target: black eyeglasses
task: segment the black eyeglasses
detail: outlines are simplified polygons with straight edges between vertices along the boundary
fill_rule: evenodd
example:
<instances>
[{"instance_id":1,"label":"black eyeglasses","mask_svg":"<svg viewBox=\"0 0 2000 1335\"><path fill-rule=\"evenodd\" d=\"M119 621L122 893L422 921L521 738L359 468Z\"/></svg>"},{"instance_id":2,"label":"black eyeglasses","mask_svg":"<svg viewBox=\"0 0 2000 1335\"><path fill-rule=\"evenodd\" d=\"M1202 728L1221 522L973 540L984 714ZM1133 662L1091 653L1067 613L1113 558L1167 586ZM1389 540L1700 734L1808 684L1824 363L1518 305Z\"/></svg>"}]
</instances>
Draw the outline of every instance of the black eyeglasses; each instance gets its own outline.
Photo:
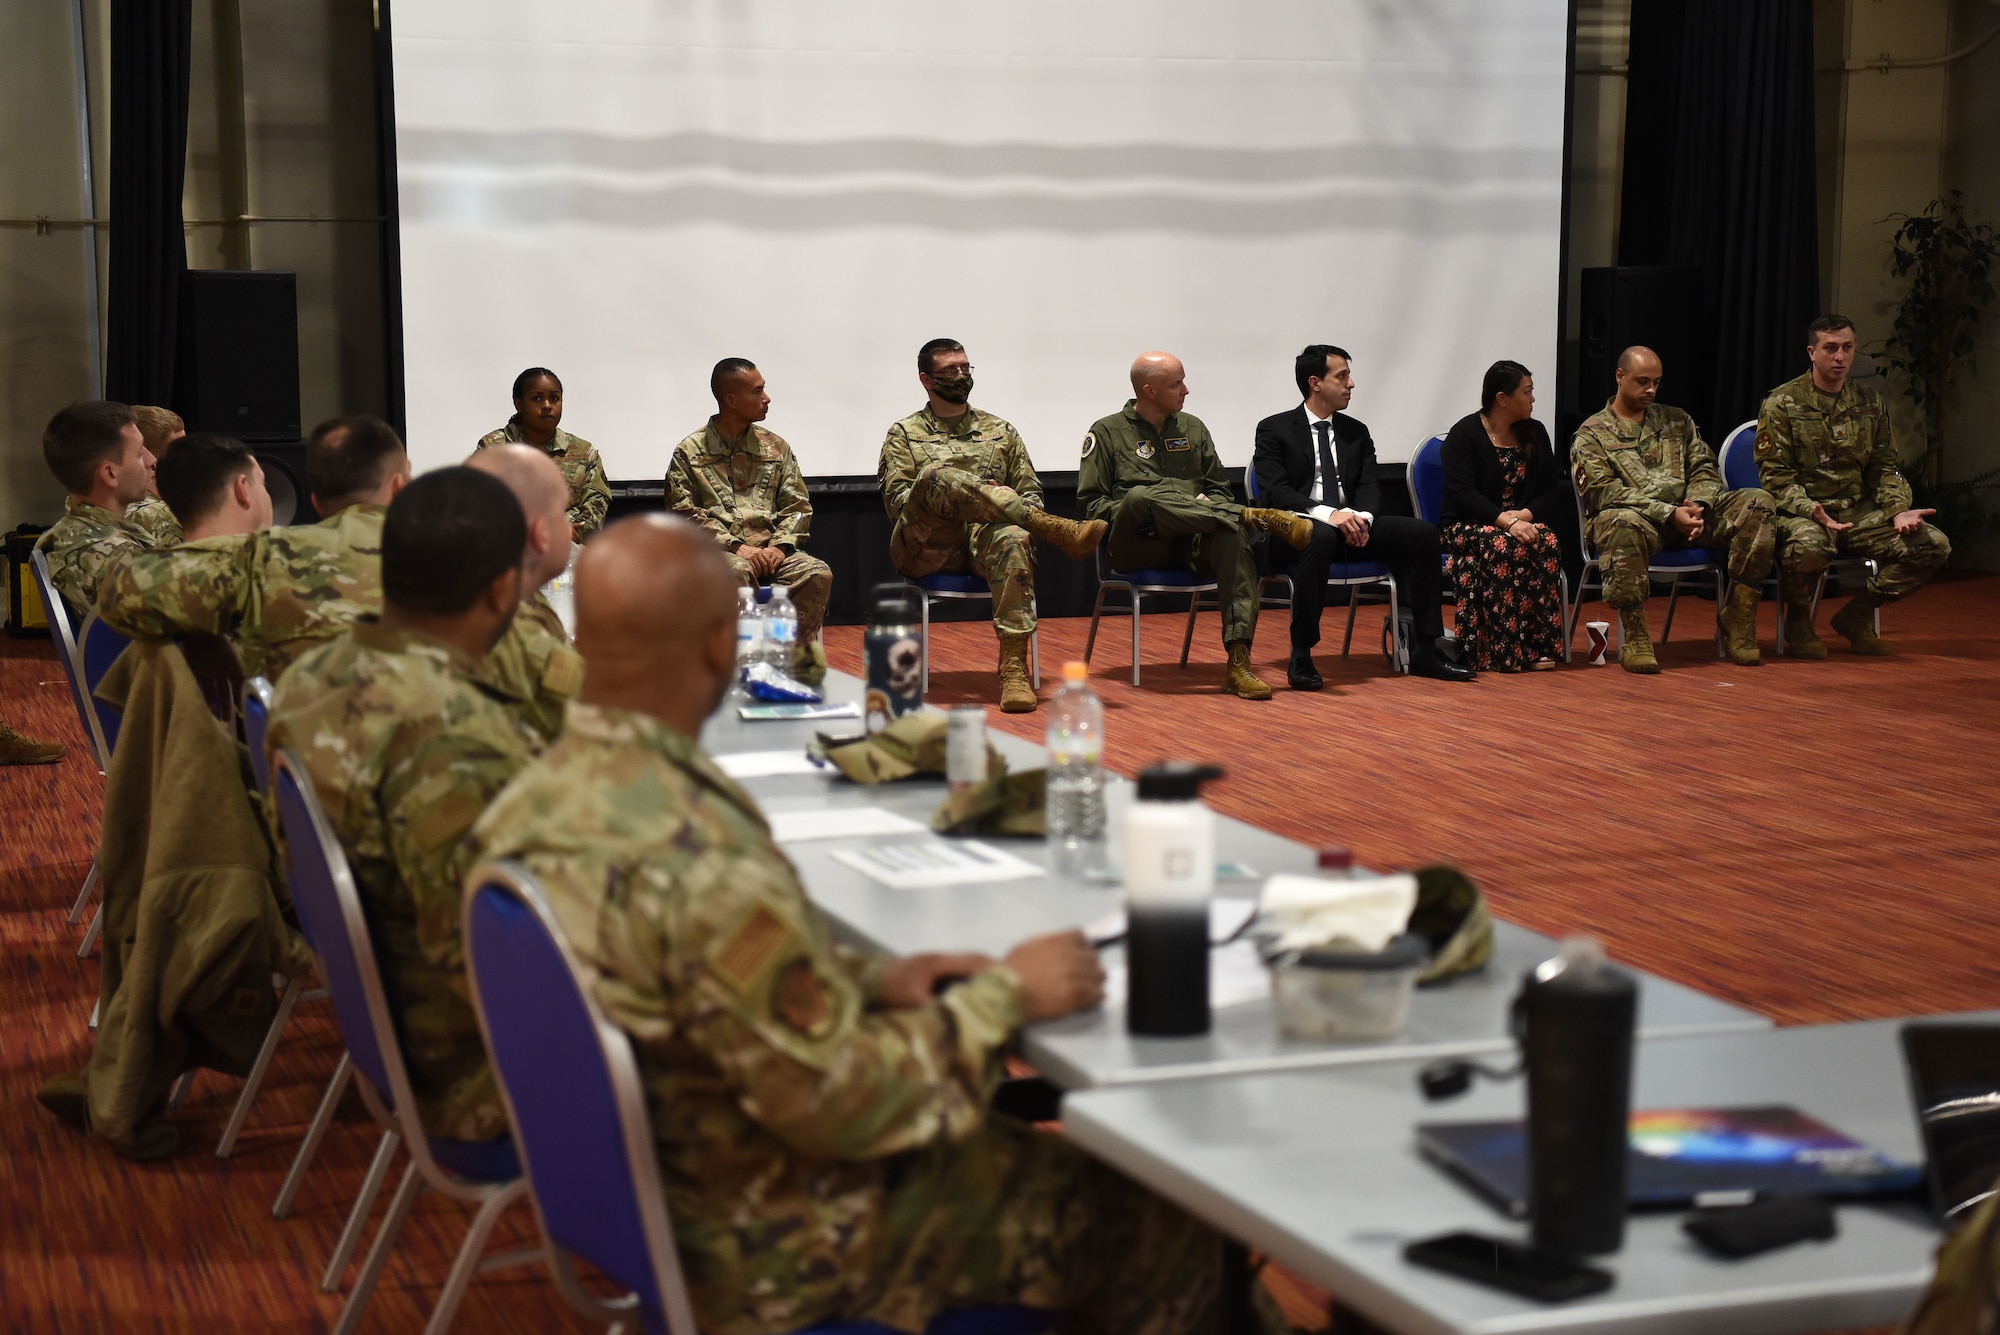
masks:
<instances>
[{"instance_id":1,"label":"black eyeglasses","mask_svg":"<svg viewBox=\"0 0 2000 1335\"><path fill-rule=\"evenodd\" d=\"M950 374L954 372L968 374L972 373L975 368L969 363L959 367L939 367L925 374L935 375Z\"/></svg>"}]
</instances>

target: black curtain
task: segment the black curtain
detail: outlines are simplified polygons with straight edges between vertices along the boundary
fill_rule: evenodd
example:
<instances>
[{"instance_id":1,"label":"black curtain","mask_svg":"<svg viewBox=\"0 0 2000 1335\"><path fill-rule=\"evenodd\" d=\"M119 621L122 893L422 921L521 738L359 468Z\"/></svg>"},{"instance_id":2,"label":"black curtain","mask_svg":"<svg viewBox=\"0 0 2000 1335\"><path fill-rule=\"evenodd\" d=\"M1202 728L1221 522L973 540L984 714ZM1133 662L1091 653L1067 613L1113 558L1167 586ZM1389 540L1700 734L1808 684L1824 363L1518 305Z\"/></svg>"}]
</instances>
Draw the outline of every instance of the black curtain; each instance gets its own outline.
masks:
<instances>
[{"instance_id":1,"label":"black curtain","mask_svg":"<svg viewBox=\"0 0 2000 1335\"><path fill-rule=\"evenodd\" d=\"M172 397L179 285L186 263L182 205L189 106L191 0L111 0L109 304L106 357L106 394L116 402L167 405Z\"/></svg>"},{"instance_id":2,"label":"black curtain","mask_svg":"<svg viewBox=\"0 0 2000 1335\"><path fill-rule=\"evenodd\" d=\"M1713 353L1708 411L1691 406L1711 440L1753 416L1767 391L1803 370L1804 327L1819 311L1811 6L1808 0L1634 0L1621 197L1620 265L1692 265L1702 272L1702 317Z\"/></svg>"}]
</instances>

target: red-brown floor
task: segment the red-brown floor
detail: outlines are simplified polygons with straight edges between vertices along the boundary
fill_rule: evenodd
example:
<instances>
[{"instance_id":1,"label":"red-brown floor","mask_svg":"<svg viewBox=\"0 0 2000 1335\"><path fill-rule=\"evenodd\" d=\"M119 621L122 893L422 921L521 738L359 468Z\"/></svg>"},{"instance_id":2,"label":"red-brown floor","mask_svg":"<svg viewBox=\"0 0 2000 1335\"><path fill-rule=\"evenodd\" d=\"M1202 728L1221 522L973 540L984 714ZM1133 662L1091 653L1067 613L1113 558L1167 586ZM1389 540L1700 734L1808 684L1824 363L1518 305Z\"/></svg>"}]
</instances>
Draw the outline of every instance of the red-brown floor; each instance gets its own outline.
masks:
<instances>
[{"instance_id":1,"label":"red-brown floor","mask_svg":"<svg viewBox=\"0 0 2000 1335\"><path fill-rule=\"evenodd\" d=\"M1453 685L1387 676L1378 651L1380 613L1362 610L1353 659L1339 660L1337 614L1328 610L1327 691L1309 696L1283 690L1284 612L1266 613L1255 658L1280 693L1263 705L1221 696L1217 618L1201 617L1189 668L1177 668L1180 617L1147 618L1145 689L1130 687L1126 627L1115 621L1100 644L1093 681L1106 698L1109 763L1121 772L1169 756L1217 761L1231 772L1211 795L1217 808L1297 839L1350 844L1371 865L1454 859L1478 877L1504 916L1548 932L1593 931L1622 959L1792 1023L2000 1006L2000 902L1992 892L2000 786L1990 761L2000 740L2000 578L1948 579L1884 616L1896 657L1732 668L1711 658L1702 602L1685 603L1658 679L1587 667ZM316 1282L374 1145L365 1114L351 1097L291 1220L272 1221L269 1206L339 1048L323 1006L301 1007L235 1159L211 1154L238 1084L205 1074L179 1117L187 1150L160 1165L130 1165L55 1123L32 1099L44 1078L83 1063L97 965L73 958L80 932L61 921L91 859L101 788L46 642L0 641L0 719L72 745L72 757L53 767L0 770L0 1219L0 1310L7 1328L44 1331L325 1330L340 1310ZM421 1202L364 1323L368 1331L420 1330L466 1221L458 1205ZM479 1278L460 1313L460 1331L586 1330L532 1269ZM938 627L933 646L937 703L992 700L992 632L978 623ZM1080 654L1087 622L1044 626L1045 697L1064 658ZM859 668L859 630L828 632L834 665ZM993 713L994 725L1038 737L1044 718ZM529 1220L518 1211L495 1246L526 1240Z\"/></svg>"}]
</instances>

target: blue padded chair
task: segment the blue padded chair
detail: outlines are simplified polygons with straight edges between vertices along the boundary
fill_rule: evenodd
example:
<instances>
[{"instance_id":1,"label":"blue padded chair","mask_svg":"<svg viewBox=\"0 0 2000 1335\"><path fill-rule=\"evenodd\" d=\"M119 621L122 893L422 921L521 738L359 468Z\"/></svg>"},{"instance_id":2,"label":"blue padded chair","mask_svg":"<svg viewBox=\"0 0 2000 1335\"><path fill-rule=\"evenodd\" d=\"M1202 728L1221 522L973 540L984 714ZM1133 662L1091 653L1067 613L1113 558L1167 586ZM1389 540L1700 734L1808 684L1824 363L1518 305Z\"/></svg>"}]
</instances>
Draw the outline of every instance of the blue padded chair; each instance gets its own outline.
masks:
<instances>
[{"instance_id":1,"label":"blue padded chair","mask_svg":"<svg viewBox=\"0 0 2000 1335\"><path fill-rule=\"evenodd\" d=\"M83 713L102 767L106 772L115 747L122 717L121 711L99 700L95 694L96 688L130 642L129 638L98 619L93 610L85 619L76 644L77 690L89 707ZM100 902L77 953L80 959L93 953L102 929L102 906ZM83 901L81 897L72 912L79 912Z\"/></svg>"},{"instance_id":2,"label":"blue padded chair","mask_svg":"<svg viewBox=\"0 0 2000 1335\"><path fill-rule=\"evenodd\" d=\"M53 586L45 554L37 549L31 553L31 566L57 652L80 724L101 775L108 771L109 749L105 742L96 712L86 701L77 664L78 651L66 604ZM100 871L94 855L86 878L67 916L66 923L74 927L100 881Z\"/></svg>"},{"instance_id":3,"label":"blue padded chair","mask_svg":"<svg viewBox=\"0 0 2000 1335\"><path fill-rule=\"evenodd\" d=\"M1742 424L1725 438L1718 460L1718 468L1730 490L1762 487L1761 472L1755 458L1755 435L1757 422L1753 419ZM1782 582L1776 565L1766 585L1777 608L1777 653L1782 656L1784 649L1784 621L1782 599ZM1845 574L1850 572L1863 579L1875 574L1878 565L1873 559L1836 557L1828 566ZM1824 588L1825 574L1824 570L1814 584L1813 605L1815 615ZM1879 608L1873 612L1873 624L1879 635L1880 613Z\"/></svg>"},{"instance_id":4,"label":"blue padded chair","mask_svg":"<svg viewBox=\"0 0 2000 1335\"><path fill-rule=\"evenodd\" d=\"M287 751L274 757L272 784L289 858L289 880L302 929L314 946L364 1102L386 1133L340 1245L347 1250L370 1210L397 1143L407 1148L411 1158L333 1334L352 1335L418 1192L426 1187L479 1207L426 1329L428 1335L443 1335L475 1270L538 1258L539 1252L495 1258L482 1266L481 1253L490 1230L504 1210L527 1193L512 1141L464 1142L428 1136L419 1122L394 1020L387 1003L370 931L341 846L319 805L304 767ZM344 1268L346 1254L337 1252L334 1280Z\"/></svg>"},{"instance_id":5,"label":"blue padded chair","mask_svg":"<svg viewBox=\"0 0 2000 1335\"><path fill-rule=\"evenodd\" d=\"M1134 686L1140 685L1140 652L1143 599L1150 595L1179 594L1190 597L1180 665L1185 667L1189 655L1196 619L1204 597L1217 598L1218 584L1212 580L1203 580L1191 570L1149 568L1119 572L1109 571L1104 549L1101 545L1095 554L1098 587L1083 659L1086 664L1090 663L1106 593L1119 590L1128 597L1132 628L1132 679ZM1209 605L1219 607L1219 598Z\"/></svg>"},{"instance_id":6,"label":"blue padded chair","mask_svg":"<svg viewBox=\"0 0 2000 1335\"><path fill-rule=\"evenodd\" d=\"M1662 550L1655 554L1648 567L1649 578L1670 580L1670 593L1667 617L1658 643L1665 645L1670 637L1682 576L1694 574L1713 575L1718 612L1727 595L1727 564L1705 549L1692 548L1680 550ZM1601 556L1590 535L1590 522L1581 493L1573 487L1579 526L1579 539L1584 561L1565 629L1565 644L1572 640L1586 593L1594 584L1601 596L1603 587ZM1717 658L1723 657L1727 651L1719 622L1713 634ZM1614 645L1622 648L1622 623L1613 618Z\"/></svg>"},{"instance_id":7,"label":"blue padded chair","mask_svg":"<svg viewBox=\"0 0 2000 1335\"><path fill-rule=\"evenodd\" d=\"M244 738L259 791L268 796L270 789L269 759L266 748L273 693L272 683L261 675L249 678L244 685L240 709Z\"/></svg>"},{"instance_id":8,"label":"blue padded chair","mask_svg":"<svg viewBox=\"0 0 2000 1335\"><path fill-rule=\"evenodd\" d=\"M929 660L931 603L933 599L952 601L992 601L991 587L985 579L974 574L958 572L937 572L932 574L915 578L908 581L920 594L922 627L922 667L925 694L930 690L930 664ZM1041 683L1039 667L1039 628L1030 637L1029 654L1033 686L1038 690Z\"/></svg>"},{"instance_id":9,"label":"blue padded chair","mask_svg":"<svg viewBox=\"0 0 2000 1335\"><path fill-rule=\"evenodd\" d=\"M508 1113L558 1290L587 1318L614 1322L636 1316L643 1329L663 1335L698 1335L672 1233L645 1095L629 1039L604 1013L532 875L517 863L505 861L478 869L467 879L462 938L473 1001ZM990 1308L948 1313L932 1323L928 1335L1036 1335L1053 1327L1052 1314L1020 1308ZM630 1292L607 1302L582 1291L570 1258L582 1257ZM886 1329L868 1322L815 1327L808 1335L889 1335Z\"/></svg>"},{"instance_id":10,"label":"blue padded chair","mask_svg":"<svg viewBox=\"0 0 2000 1335\"><path fill-rule=\"evenodd\" d=\"M1380 586L1386 589L1389 608L1382 635L1383 652L1392 667L1401 672L1408 672L1408 649L1402 641L1399 589L1386 563L1362 560L1330 563L1327 586L1349 589L1349 612L1341 656L1349 656L1358 603L1357 589L1368 586ZM1263 601L1262 589L1265 584L1282 581L1287 587L1287 596L1281 605L1289 606L1293 580L1288 568L1260 576L1259 603ZM1253 506L1259 499L1254 462L1245 469L1245 493Z\"/></svg>"}]
</instances>

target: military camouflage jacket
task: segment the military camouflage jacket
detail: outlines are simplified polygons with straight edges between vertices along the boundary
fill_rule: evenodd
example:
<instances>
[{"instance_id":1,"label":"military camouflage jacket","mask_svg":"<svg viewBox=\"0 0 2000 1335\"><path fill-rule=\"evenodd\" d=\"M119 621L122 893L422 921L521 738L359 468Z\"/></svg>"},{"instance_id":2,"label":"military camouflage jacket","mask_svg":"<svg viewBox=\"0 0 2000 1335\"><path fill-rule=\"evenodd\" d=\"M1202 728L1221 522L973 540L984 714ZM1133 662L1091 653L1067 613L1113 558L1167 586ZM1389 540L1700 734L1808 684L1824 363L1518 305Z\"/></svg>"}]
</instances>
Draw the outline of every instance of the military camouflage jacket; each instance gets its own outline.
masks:
<instances>
[{"instance_id":1,"label":"military camouflage jacket","mask_svg":"<svg viewBox=\"0 0 2000 1335\"><path fill-rule=\"evenodd\" d=\"M1041 484L1017 429L1003 419L972 407L955 419L940 419L927 407L891 425L881 450L878 469L885 507L891 519L899 519L920 472L936 464L960 468L986 481L1010 487L1033 509L1043 505Z\"/></svg>"},{"instance_id":2,"label":"military camouflage jacket","mask_svg":"<svg viewBox=\"0 0 2000 1335\"><path fill-rule=\"evenodd\" d=\"M724 545L775 546L789 551L804 546L811 528L812 505L793 451L781 437L753 423L741 442L730 442L721 435L712 417L706 426L679 442L665 477L668 508L706 528Z\"/></svg>"},{"instance_id":3,"label":"military camouflage jacket","mask_svg":"<svg viewBox=\"0 0 2000 1335\"><path fill-rule=\"evenodd\" d=\"M1133 487L1166 483L1180 484L1191 494L1198 492L1227 501L1234 496L1211 436L1201 420L1183 412L1171 416L1158 429L1139 415L1135 400L1129 400L1123 411L1097 421L1083 440L1077 495L1085 519L1110 519L1119 500Z\"/></svg>"},{"instance_id":4,"label":"military camouflage jacket","mask_svg":"<svg viewBox=\"0 0 2000 1335\"><path fill-rule=\"evenodd\" d=\"M590 442L558 428L549 442L539 447L557 463L570 489L569 516L575 541L581 541L603 525L610 499L610 490L600 457ZM516 416L504 426L487 434L477 442L476 449L507 443L526 443Z\"/></svg>"},{"instance_id":5,"label":"military camouflage jacket","mask_svg":"<svg viewBox=\"0 0 2000 1335\"><path fill-rule=\"evenodd\" d=\"M460 932L461 885L473 862L465 835L490 800L539 749L491 688L476 681L472 663L454 649L411 632L385 627L370 617L339 638L306 653L277 687L269 736L272 749L288 748L301 760L345 852L371 928L390 1005L399 1018L408 1066L424 1127L433 1135L469 1140L495 1139L508 1131L464 978Z\"/></svg>"},{"instance_id":6,"label":"military camouflage jacket","mask_svg":"<svg viewBox=\"0 0 2000 1335\"><path fill-rule=\"evenodd\" d=\"M1810 518L1817 502L1835 515L1878 508L1892 515L1912 506L1912 492L1899 467L1888 410L1880 393L1849 378L1837 397L1816 389L1809 373L1775 389L1762 404L1757 422L1755 450L1763 485L1774 497L1778 514Z\"/></svg>"},{"instance_id":7,"label":"military camouflage jacket","mask_svg":"<svg viewBox=\"0 0 2000 1335\"><path fill-rule=\"evenodd\" d=\"M1001 1072L1001 1048L1023 1018L1018 978L1005 968L981 974L920 1009L873 1009L884 961L839 949L753 802L683 735L644 715L580 704L572 707L566 734L502 793L473 830L481 858L518 857L534 871L609 1016L631 1036L647 1088L667 1198L701 1327L713 1335L749 1335L808 1327L859 1305L854 1287L881 1269L885 1203L905 1152L974 1135Z\"/></svg>"},{"instance_id":8,"label":"military camouflage jacket","mask_svg":"<svg viewBox=\"0 0 2000 1335\"><path fill-rule=\"evenodd\" d=\"M1625 422L1609 403L1581 424L1574 439L1571 456L1573 477L1588 514L1594 516L1609 508L1634 508L1658 526L1668 524L1675 508L1684 503L1712 505L1725 489L1712 452L1689 415L1677 407L1649 404L1640 423Z\"/></svg>"},{"instance_id":9,"label":"military camouflage jacket","mask_svg":"<svg viewBox=\"0 0 2000 1335\"><path fill-rule=\"evenodd\" d=\"M126 522L143 529L152 536L155 546L164 547L179 544L184 540L182 525L167 505L156 495L148 494L127 508L125 515Z\"/></svg>"},{"instance_id":10,"label":"military camouflage jacket","mask_svg":"<svg viewBox=\"0 0 2000 1335\"><path fill-rule=\"evenodd\" d=\"M75 622L71 630L81 632L81 620L95 605L100 584L135 556L158 545L150 529L72 496L65 498L65 516L37 539L35 549L45 554L52 584L68 605Z\"/></svg>"}]
</instances>

